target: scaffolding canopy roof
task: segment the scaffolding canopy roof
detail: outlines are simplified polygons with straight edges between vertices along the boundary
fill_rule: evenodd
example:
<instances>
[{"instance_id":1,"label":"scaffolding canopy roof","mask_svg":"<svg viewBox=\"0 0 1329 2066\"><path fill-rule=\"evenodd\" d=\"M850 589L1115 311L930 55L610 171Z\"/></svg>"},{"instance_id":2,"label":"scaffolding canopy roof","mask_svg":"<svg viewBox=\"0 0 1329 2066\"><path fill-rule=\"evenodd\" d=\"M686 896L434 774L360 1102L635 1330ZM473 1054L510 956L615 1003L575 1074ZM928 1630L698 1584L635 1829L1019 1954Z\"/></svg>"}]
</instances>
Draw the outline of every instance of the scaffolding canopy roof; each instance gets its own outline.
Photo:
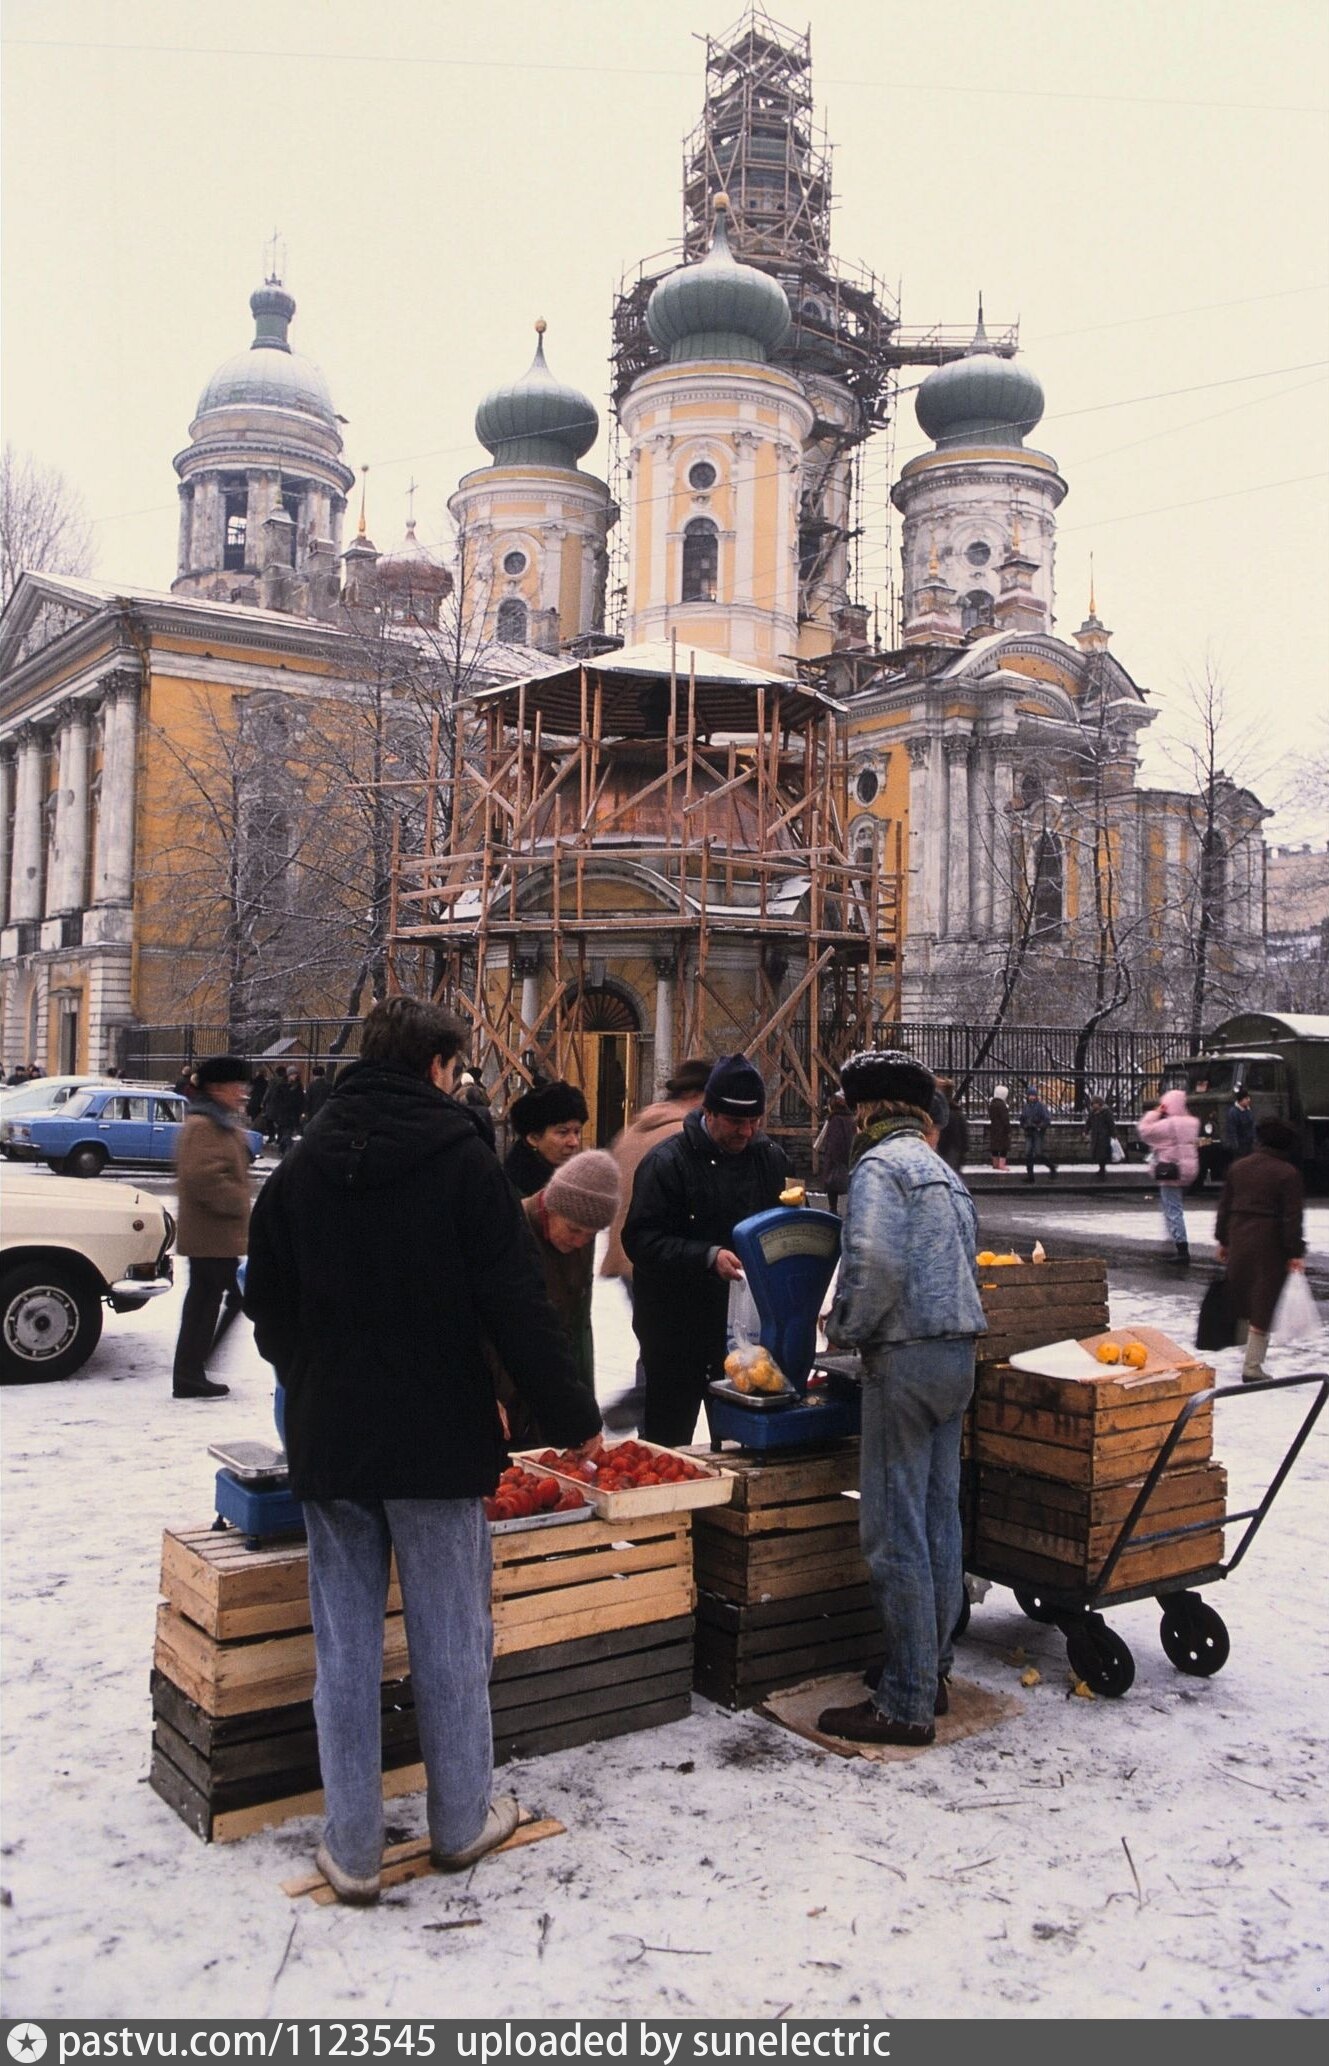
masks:
<instances>
[{"instance_id":1,"label":"scaffolding canopy roof","mask_svg":"<svg viewBox=\"0 0 1329 2066\"><path fill-rule=\"evenodd\" d=\"M750 733L756 728L758 690L778 690L781 716L796 723L819 711L839 714L846 706L823 689L698 648L658 640L626 647L601 657L505 682L478 692L473 701L479 711L504 703L513 718L523 697L528 724L539 711L548 732L575 737L583 728L583 676L589 693L599 692L601 735L608 737L635 738L664 737L668 722L671 674L676 681L676 723L684 717L695 668L697 725L700 731ZM769 724L774 704L765 712Z\"/></svg>"}]
</instances>

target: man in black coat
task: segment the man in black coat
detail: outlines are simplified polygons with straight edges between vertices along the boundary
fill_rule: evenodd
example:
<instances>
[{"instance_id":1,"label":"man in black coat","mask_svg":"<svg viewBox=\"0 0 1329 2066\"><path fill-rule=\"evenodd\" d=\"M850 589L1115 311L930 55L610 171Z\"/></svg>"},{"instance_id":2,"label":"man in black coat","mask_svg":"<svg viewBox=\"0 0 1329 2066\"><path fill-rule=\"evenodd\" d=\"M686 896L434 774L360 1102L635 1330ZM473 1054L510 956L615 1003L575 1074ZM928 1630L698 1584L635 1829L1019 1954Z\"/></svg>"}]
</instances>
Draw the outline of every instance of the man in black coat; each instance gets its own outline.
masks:
<instances>
[{"instance_id":1,"label":"man in black coat","mask_svg":"<svg viewBox=\"0 0 1329 2066\"><path fill-rule=\"evenodd\" d=\"M760 1132L766 1087L748 1059L734 1054L718 1060L707 1082L701 1110L688 1113L681 1131L653 1148L639 1165L621 1238L633 1266L634 1324L645 1374L644 1437L673 1447L691 1441L708 1383L722 1374L725 1357L729 1283L743 1274L739 1260L729 1246L736 1224L777 1204L789 1170L783 1150Z\"/></svg>"},{"instance_id":2,"label":"man in black coat","mask_svg":"<svg viewBox=\"0 0 1329 2066\"><path fill-rule=\"evenodd\" d=\"M261 1350L284 1385L291 1490L304 1502L317 1667L315 1711L327 1814L318 1865L343 1901L376 1899L383 1838L379 1688L390 1555L397 1555L427 1788L431 1855L442 1870L460 1870L507 1838L519 1817L511 1796L492 1801L490 1539L481 1501L495 1486L506 1456L485 1344L493 1347L553 1442L580 1445L599 1433L599 1413L578 1383L515 1192L453 1095L466 1031L438 1007L394 996L366 1019L360 1062L343 1073L322 1111L262 1190L252 1218L245 1303Z\"/></svg>"}]
</instances>

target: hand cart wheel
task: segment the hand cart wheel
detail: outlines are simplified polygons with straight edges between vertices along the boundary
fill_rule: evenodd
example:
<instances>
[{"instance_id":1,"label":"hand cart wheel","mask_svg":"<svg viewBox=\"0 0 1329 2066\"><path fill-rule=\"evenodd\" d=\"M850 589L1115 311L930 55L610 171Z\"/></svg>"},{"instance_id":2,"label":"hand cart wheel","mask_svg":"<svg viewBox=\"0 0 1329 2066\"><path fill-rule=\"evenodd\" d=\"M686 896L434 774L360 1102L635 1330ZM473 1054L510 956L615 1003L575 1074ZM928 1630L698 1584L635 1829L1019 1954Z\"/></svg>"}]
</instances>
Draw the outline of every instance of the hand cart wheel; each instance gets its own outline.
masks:
<instances>
[{"instance_id":1,"label":"hand cart wheel","mask_svg":"<svg viewBox=\"0 0 1329 2066\"><path fill-rule=\"evenodd\" d=\"M1129 1648L1098 1614L1091 1613L1066 1634L1067 1654L1072 1670L1094 1692L1108 1698L1120 1698L1130 1689L1135 1675L1134 1658Z\"/></svg>"},{"instance_id":2,"label":"hand cart wheel","mask_svg":"<svg viewBox=\"0 0 1329 2066\"><path fill-rule=\"evenodd\" d=\"M1058 1618L1058 1611L1050 1606L1045 1595L1038 1590L1016 1586L1013 1592L1018 1606L1026 1617L1038 1623L1048 1625L1055 1624Z\"/></svg>"},{"instance_id":3,"label":"hand cart wheel","mask_svg":"<svg viewBox=\"0 0 1329 2066\"><path fill-rule=\"evenodd\" d=\"M1163 1599L1160 1638L1166 1656L1175 1668L1186 1675L1208 1677L1222 1669L1230 1653L1230 1637L1222 1617L1195 1593L1183 1591Z\"/></svg>"}]
</instances>

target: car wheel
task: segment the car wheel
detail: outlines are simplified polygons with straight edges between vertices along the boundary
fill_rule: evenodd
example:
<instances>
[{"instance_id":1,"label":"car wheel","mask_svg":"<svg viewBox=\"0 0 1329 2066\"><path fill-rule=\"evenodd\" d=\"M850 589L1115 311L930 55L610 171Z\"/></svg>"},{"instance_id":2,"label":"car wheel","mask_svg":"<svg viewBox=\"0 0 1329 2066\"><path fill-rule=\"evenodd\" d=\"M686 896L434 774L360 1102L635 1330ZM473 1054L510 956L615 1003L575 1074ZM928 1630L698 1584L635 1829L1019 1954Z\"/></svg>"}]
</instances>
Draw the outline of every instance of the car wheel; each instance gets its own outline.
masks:
<instances>
[{"instance_id":1,"label":"car wheel","mask_svg":"<svg viewBox=\"0 0 1329 2066\"><path fill-rule=\"evenodd\" d=\"M96 1348L102 1332L103 1312L100 1297L82 1280L55 1264L31 1263L12 1268L0 1280L0 1378L5 1382L48 1382L71 1376L85 1364Z\"/></svg>"},{"instance_id":2,"label":"car wheel","mask_svg":"<svg viewBox=\"0 0 1329 2066\"><path fill-rule=\"evenodd\" d=\"M99 1176L105 1167L109 1158L103 1148L93 1143L75 1148L64 1160L63 1167L64 1173L77 1178L94 1178Z\"/></svg>"}]
</instances>

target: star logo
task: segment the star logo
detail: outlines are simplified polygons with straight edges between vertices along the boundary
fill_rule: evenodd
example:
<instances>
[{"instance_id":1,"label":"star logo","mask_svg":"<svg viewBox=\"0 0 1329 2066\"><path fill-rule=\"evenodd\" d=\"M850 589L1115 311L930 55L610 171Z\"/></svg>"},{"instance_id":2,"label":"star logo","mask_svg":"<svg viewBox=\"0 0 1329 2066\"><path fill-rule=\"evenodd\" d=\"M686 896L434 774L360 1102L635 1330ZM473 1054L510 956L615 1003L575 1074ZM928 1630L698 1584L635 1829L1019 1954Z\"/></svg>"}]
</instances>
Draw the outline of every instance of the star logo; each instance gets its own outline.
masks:
<instances>
[{"instance_id":1,"label":"star logo","mask_svg":"<svg viewBox=\"0 0 1329 2066\"><path fill-rule=\"evenodd\" d=\"M7 2048L12 2059L22 2062L31 2062L31 2066L42 2059L48 2048L48 2042L45 2032L36 2023L27 2022L16 2024L7 2034Z\"/></svg>"}]
</instances>

